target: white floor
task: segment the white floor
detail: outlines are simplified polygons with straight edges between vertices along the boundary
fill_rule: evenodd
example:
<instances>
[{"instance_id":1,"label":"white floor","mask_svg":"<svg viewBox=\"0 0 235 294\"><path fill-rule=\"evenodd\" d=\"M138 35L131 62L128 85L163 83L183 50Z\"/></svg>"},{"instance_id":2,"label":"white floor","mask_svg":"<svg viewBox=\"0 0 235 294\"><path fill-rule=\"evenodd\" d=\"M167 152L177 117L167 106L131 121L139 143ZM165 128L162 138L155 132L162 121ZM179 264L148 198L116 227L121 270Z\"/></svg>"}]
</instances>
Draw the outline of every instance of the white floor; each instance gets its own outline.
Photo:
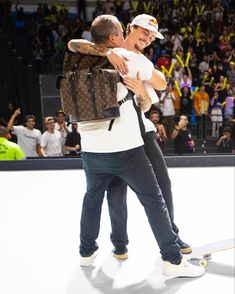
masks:
<instances>
[{"instance_id":1,"label":"white floor","mask_svg":"<svg viewBox=\"0 0 235 294\"><path fill-rule=\"evenodd\" d=\"M129 259L124 262L118 262L111 255L112 246L109 240L110 227L106 199L103 206L101 230L98 242L100 247L98 256L92 269L82 270L79 265L79 224L82 201L85 188L85 180L83 171L66 170L64 171L0 172L0 294L94 294L98 293L113 294L169 294L173 293L184 294L212 293L217 294L234 294L234 250L228 250L215 254L206 269L206 275L196 279L171 279L164 277L161 273L162 264L157 246L151 232L143 209L132 191L129 191L128 200L129 214L128 229L130 241L129 247ZM201 245L220 240L234 237L234 168L181 168L169 169L173 187L175 208L175 220L180 229L182 239L194 246Z\"/></svg>"}]
</instances>

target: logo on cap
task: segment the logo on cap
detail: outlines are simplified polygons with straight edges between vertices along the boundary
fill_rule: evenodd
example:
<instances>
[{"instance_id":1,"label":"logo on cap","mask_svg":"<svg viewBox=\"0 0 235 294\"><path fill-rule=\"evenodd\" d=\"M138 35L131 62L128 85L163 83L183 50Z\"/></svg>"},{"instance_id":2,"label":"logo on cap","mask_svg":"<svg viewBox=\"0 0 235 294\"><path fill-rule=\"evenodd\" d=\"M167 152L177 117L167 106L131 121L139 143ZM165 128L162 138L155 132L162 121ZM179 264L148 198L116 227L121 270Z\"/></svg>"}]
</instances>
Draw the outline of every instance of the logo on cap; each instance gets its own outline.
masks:
<instances>
[{"instance_id":1,"label":"logo on cap","mask_svg":"<svg viewBox=\"0 0 235 294\"><path fill-rule=\"evenodd\" d=\"M150 25L156 27L157 25L157 20L155 19L150 19L148 23Z\"/></svg>"}]
</instances>

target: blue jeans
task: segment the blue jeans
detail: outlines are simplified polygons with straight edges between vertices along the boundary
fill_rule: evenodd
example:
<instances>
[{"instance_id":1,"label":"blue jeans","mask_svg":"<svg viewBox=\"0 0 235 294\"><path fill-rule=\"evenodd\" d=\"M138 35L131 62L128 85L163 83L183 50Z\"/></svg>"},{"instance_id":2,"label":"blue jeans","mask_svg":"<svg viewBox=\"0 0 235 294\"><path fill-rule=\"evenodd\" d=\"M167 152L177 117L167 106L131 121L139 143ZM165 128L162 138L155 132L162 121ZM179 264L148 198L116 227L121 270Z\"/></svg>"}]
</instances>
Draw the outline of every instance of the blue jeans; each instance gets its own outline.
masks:
<instances>
[{"instance_id":1,"label":"blue jeans","mask_svg":"<svg viewBox=\"0 0 235 294\"><path fill-rule=\"evenodd\" d=\"M147 217L156 240L159 246L161 254L163 259L173 263L179 263L182 257L180 253L179 247L176 242L177 237L172 228L170 219L167 208L159 187L151 165L144 151L143 146L126 151L111 153L91 153L85 152L82 154L84 169L86 174L87 186L87 191L84 197L81 217L80 240L80 252L81 256L89 256L99 248L96 242L99 233L101 209L104 197L104 193L115 176L117 176L124 180L136 194L141 203L144 207Z\"/></svg>"}]
</instances>

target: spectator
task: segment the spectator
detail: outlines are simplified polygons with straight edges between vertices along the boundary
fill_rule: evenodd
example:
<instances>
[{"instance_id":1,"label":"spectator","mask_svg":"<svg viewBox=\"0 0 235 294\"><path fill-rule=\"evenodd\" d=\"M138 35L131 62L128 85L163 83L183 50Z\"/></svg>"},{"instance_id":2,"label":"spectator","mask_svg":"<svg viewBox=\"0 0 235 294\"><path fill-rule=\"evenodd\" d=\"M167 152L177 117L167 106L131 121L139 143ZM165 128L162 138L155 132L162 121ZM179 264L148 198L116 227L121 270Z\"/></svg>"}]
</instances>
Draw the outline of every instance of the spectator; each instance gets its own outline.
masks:
<instances>
[{"instance_id":1,"label":"spectator","mask_svg":"<svg viewBox=\"0 0 235 294\"><path fill-rule=\"evenodd\" d=\"M8 141L9 137L10 139L10 134L8 129L6 127L2 126L0 126L0 160L20 160L25 159L25 155L23 151L21 149L19 145L13 142Z\"/></svg>"},{"instance_id":2,"label":"spectator","mask_svg":"<svg viewBox=\"0 0 235 294\"><path fill-rule=\"evenodd\" d=\"M200 138L200 126L201 124L202 134L202 139L205 140L206 138L206 123L209 105L209 96L207 92L205 90L205 86L203 83L200 87L200 89L194 94L193 99L193 103L196 117L197 123L197 138Z\"/></svg>"},{"instance_id":3,"label":"spectator","mask_svg":"<svg viewBox=\"0 0 235 294\"><path fill-rule=\"evenodd\" d=\"M107 1L103 4L103 13L106 14L113 14L113 11L115 11L115 6L113 2L114 1L109 0L105 0Z\"/></svg>"},{"instance_id":4,"label":"spectator","mask_svg":"<svg viewBox=\"0 0 235 294\"><path fill-rule=\"evenodd\" d=\"M186 86L189 88L191 88L192 84L192 75L189 67L184 67L186 68L181 68L180 75L180 79L179 84L181 89L182 88Z\"/></svg>"},{"instance_id":5,"label":"spectator","mask_svg":"<svg viewBox=\"0 0 235 294\"><path fill-rule=\"evenodd\" d=\"M41 153L42 157L58 157L62 156L62 142L61 133L55 129L55 122L53 117L46 117L45 120L45 125L47 129L42 135L40 147L41 147Z\"/></svg>"},{"instance_id":6,"label":"spectator","mask_svg":"<svg viewBox=\"0 0 235 294\"><path fill-rule=\"evenodd\" d=\"M181 35L177 32L171 37L171 41L173 44L173 51L176 51L178 47L182 47L181 43L183 39Z\"/></svg>"},{"instance_id":7,"label":"spectator","mask_svg":"<svg viewBox=\"0 0 235 294\"><path fill-rule=\"evenodd\" d=\"M163 119L162 121L166 129L167 136L169 137L174 127L175 111L174 104L173 102L175 98L172 92L172 87L170 83L168 83L165 91L163 91L160 97L160 107L162 114Z\"/></svg>"},{"instance_id":8,"label":"spectator","mask_svg":"<svg viewBox=\"0 0 235 294\"><path fill-rule=\"evenodd\" d=\"M156 129L156 136L159 147L160 145L161 150L163 150L164 144L166 144L168 139L164 125L160 122L161 117L159 112L157 111L151 111L150 114L149 118L152 122L154 125Z\"/></svg>"},{"instance_id":9,"label":"spectator","mask_svg":"<svg viewBox=\"0 0 235 294\"><path fill-rule=\"evenodd\" d=\"M195 152L195 144L193 140L192 139L191 133L188 127L189 122L187 116L181 114L179 123L176 125L174 130L172 133L171 137L174 142L174 147L175 153L181 155L187 153L191 153Z\"/></svg>"},{"instance_id":10,"label":"spectator","mask_svg":"<svg viewBox=\"0 0 235 294\"><path fill-rule=\"evenodd\" d=\"M214 91L217 91L219 95L219 99L221 103L225 102L225 101L227 94L227 88L226 81L224 76L220 76L219 81L216 85L215 83Z\"/></svg>"},{"instance_id":11,"label":"spectator","mask_svg":"<svg viewBox=\"0 0 235 294\"><path fill-rule=\"evenodd\" d=\"M131 7L130 0L124 0L123 7L123 22L125 26L129 23L130 23L131 19L130 21L130 13Z\"/></svg>"},{"instance_id":12,"label":"spectator","mask_svg":"<svg viewBox=\"0 0 235 294\"><path fill-rule=\"evenodd\" d=\"M67 138L66 136L65 149L65 150L70 152L68 153L73 156L80 156L81 146L81 139L80 135L78 131L78 124L76 123L72 123L72 132L68 133Z\"/></svg>"},{"instance_id":13,"label":"spectator","mask_svg":"<svg viewBox=\"0 0 235 294\"><path fill-rule=\"evenodd\" d=\"M180 100L181 98L178 91L177 90L174 84L172 86L172 93L175 99L173 101L174 106L175 110L175 115L178 116L180 115Z\"/></svg>"},{"instance_id":14,"label":"spectator","mask_svg":"<svg viewBox=\"0 0 235 294\"><path fill-rule=\"evenodd\" d=\"M161 54L157 61L157 64L156 65L159 70L163 69L162 68L162 66L164 66L168 71L171 65L171 61L169 56L166 52L165 50L162 50Z\"/></svg>"},{"instance_id":15,"label":"spectator","mask_svg":"<svg viewBox=\"0 0 235 294\"><path fill-rule=\"evenodd\" d=\"M222 114L221 104L219 100L219 97L218 92L215 92L212 99L210 100L211 108L211 112L212 130L212 137L218 137L220 127L222 126L223 117Z\"/></svg>"},{"instance_id":16,"label":"spectator","mask_svg":"<svg viewBox=\"0 0 235 294\"><path fill-rule=\"evenodd\" d=\"M69 132L69 130L66 123L65 118L65 112L64 114L63 110L58 110L56 114L57 123L56 121L55 126L55 130L59 131L61 135L62 151L64 155L65 151L64 148L67 135Z\"/></svg>"},{"instance_id":17,"label":"spectator","mask_svg":"<svg viewBox=\"0 0 235 294\"><path fill-rule=\"evenodd\" d=\"M93 19L102 14L103 12L103 5L101 1L102 0L97 0L96 2L96 6L94 11L92 15L93 15Z\"/></svg>"},{"instance_id":18,"label":"spectator","mask_svg":"<svg viewBox=\"0 0 235 294\"><path fill-rule=\"evenodd\" d=\"M7 128L14 133L17 137L17 141L22 150L26 155L26 157L38 157L40 154L40 147L39 149L41 138L41 134L40 130L34 128L35 126L36 120L34 116L32 115L27 115L24 120L24 122L25 126L15 126L14 123L15 119L21 114L21 110L19 107L13 114L9 122L8 123Z\"/></svg>"},{"instance_id":19,"label":"spectator","mask_svg":"<svg viewBox=\"0 0 235 294\"><path fill-rule=\"evenodd\" d=\"M222 136L223 129L226 127L229 127L231 131L231 137L234 142L235 142L235 119L233 119L233 116L228 116L228 118L227 119L223 121L223 125L220 127L219 132L219 136Z\"/></svg>"},{"instance_id":20,"label":"spectator","mask_svg":"<svg viewBox=\"0 0 235 294\"><path fill-rule=\"evenodd\" d=\"M224 153L231 153L235 154L235 144L233 140L231 138L231 129L229 127L225 127L223 130L222 134L223 134L220 139L216 142L216 144L218 147L219 152Z\"/></svg>"},{"instance_id":21,"label":"spectator","mask_svg":"<svg viewBox=\"0 0 235 294\"><path fill-rule=\"evenodd\" d=\"M231 86L235 86L235 63L234 61L230 61L229 66L229 70L227 71L227 75L229 84L231 84Z\"/></svg>"},{"instance_id":22,"label":"spectator","mask_svg":"<svg viewBox=\"0 0 235 294\"><path fill-rule=\"evenodd\" d=\"M84 30L82 34L82 39L84 39L91 42L92 40L91 34L90 31L90 26L87 24L86 23Z\"/></svg>"},{"instance_id":23,"label":"spectator","mask_svg":"<svg viewBox=\"0 0 235 294\"><path fill-rule=\"evenodd\" d=\"M228 95L225 100L225 108L224 113L225 117L232 116L235 114L235 86L234 86L230 87L230 88L228 92Z\"/></svg>"},{"instance_id":24,"label":"spectator","mask_svg":"<svg viewBox=\"0 0 235 294\"><path fill-rule=\"evenodd\" d=\"M190 116L191 118L192 112L192 105L191 92L189 87L188 86L184 86L181 91L182 91L182 96L180 98L180 114L183 115Z\"/></svg>"},{"instance_id":25,"label":"spectator","mask_svg":"<svg viewBox=\"0 0 235 294\"><path fill-rule=\"evenodd\" d=\"M202 62L199 64L199 69L201 73L201 75L204 71L208 71L209 67L210 67L209 62L210 58L209 60L209 56L205 55Z\"/></svg>"},{"instance_id":26,"label":"spectator","mask_svg":"<svg viewBox=\"0 0 235 294\"><path fill-rule=\"evenodd\" d=\"M77 0L77 4L78 16L79 18L84 20L85 22L87 21L86 10L86 0Z\"/></svg>"}]
</instances>

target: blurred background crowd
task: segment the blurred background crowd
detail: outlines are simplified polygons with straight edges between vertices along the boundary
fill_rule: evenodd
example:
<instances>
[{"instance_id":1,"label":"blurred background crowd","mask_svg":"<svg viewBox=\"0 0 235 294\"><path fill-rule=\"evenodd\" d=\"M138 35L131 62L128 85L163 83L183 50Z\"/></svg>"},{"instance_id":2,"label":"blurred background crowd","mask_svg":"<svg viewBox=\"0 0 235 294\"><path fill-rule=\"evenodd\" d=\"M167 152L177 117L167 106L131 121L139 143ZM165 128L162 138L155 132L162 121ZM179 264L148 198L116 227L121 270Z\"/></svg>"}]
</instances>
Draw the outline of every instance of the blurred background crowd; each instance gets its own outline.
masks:
<instances>
[{"instance_id":1,"label":"blurred background crowd","mask_svg":"<svg viewBox=\"0 0 235 294\"><path fill-rule=\"evenodd\" d=\"M158 141L165 154L174 152L178 154L194 152L224 152L229 153L234 152L235 128L235 28L235 2L228 0L210 0L206 1L174 0L132 1L131 0L77 1L72 2L60 1L58 5L54 3L40 3L28 10L25 5L8 1L0 0L0 50L2 58L0 72L1 77L0 94L0 124L7 126L16 109L20 108L15 124L23 124L23 117L29 114L33 114L38 123L38 127L43 133L45 126L45 121L42 114L40 98L39 74L57 74L61 71L64 53L67 49L67 44L70 39L81 38L92 41L89 30L92 20L100 14L112 14L117 16L123 26L124 30L134 17L141 13L151 14L158 19L159 31L165 36L163 40L158 39L143 52L153 63L155 67L165 74L168 84L166 90L158 93L160 101L157 106L153 106L146 115L152 120L156 127ZM187 118L187 129L190 134L191 138L187 143L189 151L180 152L172 146L175 142L174 132L182 121L182 116ZM69 123L65 115L67 134L72 130L67 128ZM71 5L75 6L76 10L71 12ZM50 116L54 116L57 110Z\"/></svg>"}]
</instances>

